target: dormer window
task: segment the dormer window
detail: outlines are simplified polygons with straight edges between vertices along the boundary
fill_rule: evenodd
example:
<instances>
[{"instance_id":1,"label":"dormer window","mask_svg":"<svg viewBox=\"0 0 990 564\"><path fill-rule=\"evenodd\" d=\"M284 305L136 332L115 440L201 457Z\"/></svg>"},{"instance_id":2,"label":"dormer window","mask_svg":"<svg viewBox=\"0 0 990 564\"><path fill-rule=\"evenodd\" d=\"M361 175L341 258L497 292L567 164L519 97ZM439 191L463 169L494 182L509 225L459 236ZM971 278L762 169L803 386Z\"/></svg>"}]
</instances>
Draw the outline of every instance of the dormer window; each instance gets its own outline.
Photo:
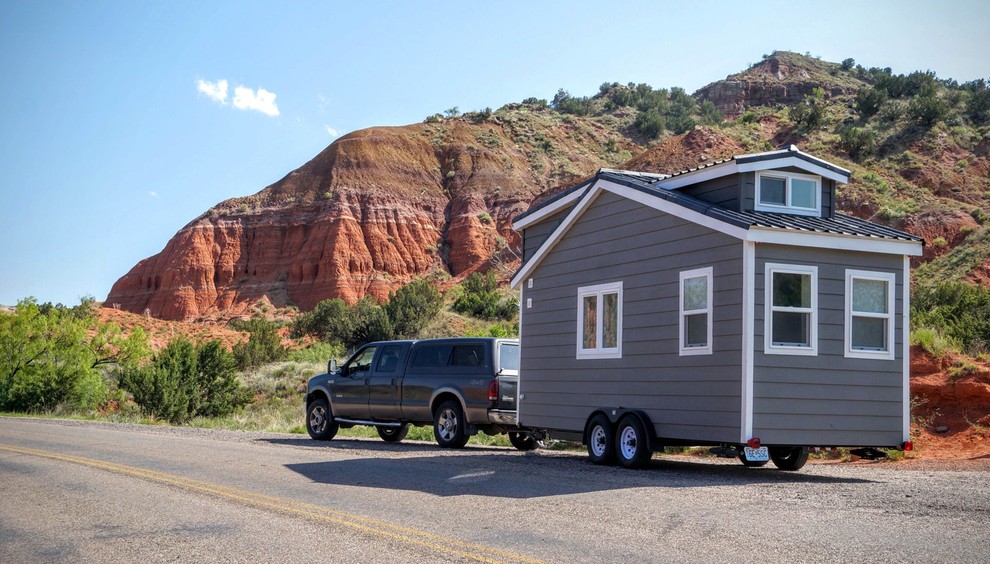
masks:
<instances>
[{"instance_id":1,"label":"dormer window","mask_svg":"<svg viewBox=\"0 0 990 564\"><path fill-rule=\"evenodd\" d=\"M761 211L790 213L804 215L821 215L821 182L820 177L816 176L773 171L757 173L756 186L756 210Z\"/></svg>"}]
</instances>

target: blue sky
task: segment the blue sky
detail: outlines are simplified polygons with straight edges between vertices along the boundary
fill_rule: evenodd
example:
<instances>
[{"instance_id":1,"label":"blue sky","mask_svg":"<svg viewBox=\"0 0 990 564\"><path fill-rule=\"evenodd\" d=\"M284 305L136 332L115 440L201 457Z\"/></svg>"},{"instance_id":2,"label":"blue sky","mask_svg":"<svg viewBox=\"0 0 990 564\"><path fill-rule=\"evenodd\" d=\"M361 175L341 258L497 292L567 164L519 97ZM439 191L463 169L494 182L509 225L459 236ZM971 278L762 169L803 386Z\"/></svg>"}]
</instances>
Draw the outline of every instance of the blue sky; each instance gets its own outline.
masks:
<instances>
[{"instance_id":1,"label":"blue sky","mask_svg":"<svg viewBox=\"0 0 990 564\"><path fill-rule=\"evenodd\" d=\"M891 67L896 73L927 69L961 82L990 76L990 2L582 2L426 2L90 1L0 0L0 199L0 304L11 305L24 296L74 305L85 294L103 300L114 282L140 260L159 252L176 231L221 200L257 192L315 156L341 134L370 126L408 124L455 106L466 111L498 106L533 96L550 99L560 87L576 95L593 95L603 81L645 82L657 87L683 86L688 92L742 70L776 49L807 52L833 62L852 57L865 66Z\"/></svg>"}]
</instances>

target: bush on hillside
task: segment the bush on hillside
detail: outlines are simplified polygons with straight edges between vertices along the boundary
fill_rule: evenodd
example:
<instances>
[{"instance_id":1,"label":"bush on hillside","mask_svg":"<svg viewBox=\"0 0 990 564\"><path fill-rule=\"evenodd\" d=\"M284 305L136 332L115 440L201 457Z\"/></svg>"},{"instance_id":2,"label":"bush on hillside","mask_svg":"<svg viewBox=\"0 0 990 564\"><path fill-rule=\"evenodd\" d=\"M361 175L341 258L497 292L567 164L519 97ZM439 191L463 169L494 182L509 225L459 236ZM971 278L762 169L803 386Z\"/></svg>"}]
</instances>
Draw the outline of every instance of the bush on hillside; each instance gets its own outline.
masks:
<instances>
[{"instance_id":1,"label":"bush on hillside","mask_svg":"<svg viewBox=\"0 0 990 564\"><path fill-rule=\"evenodd\" d=\"M287 349L283 346L278 324L264 318L254 318L246 322L232 323L232 325L240 330L250 332L249 340L234 345L232 353L238 369L242 370L260 365L285 359L288 353Z\"/></svg>"},{"instance_id":2,"label":"bush on hillside","mask_svg":"<svg viewBox=\"0 0 990 564\"><path fill-rule=\"evenodd\" d=\"M423 327L439 314L443 304L443 298L439 291L425 280L416 280L389 294L388 302L383 306L395 335L400 338L410 338L415 337Z\"/></svg>"},{"instance_id":3,"label":"bush on hillside","mask_svg":"<svg viewBox=\"0 0 990 564\"><path fill-rule=\"evenodd\" d=\"M498 292L497 280L493 272L482 274L476 272L470 275L465 281L463 287L463 294L453 303L453 309L459 313L488 320L511 320L518 312L518 303L516 299L511 297L505 298Z\"/></svg>"},{"instance_id":4,"label":"bush on hillside","mask_svg":"<svg viewBox=\"0 0 990 564\"><path fill-rule=\"evenodd\" d=\"M955 342L968 354L976 355L990 351L990 289L961 282L946 282L937 284L916 286L912 291L911 312L912 329L929 328Z\"/></svg>"}]
</instances>

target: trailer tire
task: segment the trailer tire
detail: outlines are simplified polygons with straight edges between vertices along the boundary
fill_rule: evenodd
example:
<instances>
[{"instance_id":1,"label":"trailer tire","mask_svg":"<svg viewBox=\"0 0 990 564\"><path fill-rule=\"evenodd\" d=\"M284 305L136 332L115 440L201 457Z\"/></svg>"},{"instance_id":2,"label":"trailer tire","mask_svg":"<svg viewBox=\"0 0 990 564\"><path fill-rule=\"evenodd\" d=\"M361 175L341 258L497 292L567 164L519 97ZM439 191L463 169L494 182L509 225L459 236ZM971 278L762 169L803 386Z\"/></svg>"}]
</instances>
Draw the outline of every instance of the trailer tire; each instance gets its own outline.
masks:
<instances>
[{"instance_id":1,"label":"trailer tire","mask_svg":"<svg viewBox=\"0 0 990 564\"><path fill-rule=\"evenodd\" d=\"M615 456L614 436L612 424L607 417L599 413L591 418L589 422L587 434L587 445L589 458L593 464L600 465L611 465L615 464Z\"/></svg>"},{"instance_id":2,"label":"trailer tire","mask_svg":"<svg viewBox=\"0 0 990 564\"><path fill-rule=\"evenodd\" d=\"M615 450L617 459L620 465L626 468L637 469L646 467L651 459L652 453L648 447L646 432L641 421L636 416L627 416L621 420L617 428L615 438Z\"/></svg>"},{"instance_id":3,"label":"trailer tire","mask_svg":"<svg viewBox=\"0 0 990 564\"><path fill-rule=\"evenodd\" d=\"M465 446L469 439L466 429L466 422L463 411L458 400L448 400L439 405L434 414L434 436L438 445L444 448L461 448Z\"/></svg>"},{"instance_id":4,"label":"trailer tire","mask_svg":"<svg viewBox=\"0 0 990 564\"><path fill-rule=\"evenodd\" d=\"M331 440L337 433L339 426L334 420L328 401L322 398L312 400L307 407L306 414L306 429L311 438L317 440Z\"/></svg>"},{"instance_id":5,"label":"trailer tire","mask_svg":"<svg viewBox=\"0 0 990 564\"><path fill-rule=\"evenodd\" d=\"M786 471L796 471L802 468L808 460L808 450L803 447L769 447L769 455L774 464L778 469Z\"/></svg>"},{"instance_id":6,"label":"trailer tire","mask_svg":"<svg viewBox=\"0 0 990 564\"><path fill-rule=\"evenodd\" d=\"M408 434L409 428L409 424L405 424L400 427L395 427L377 426L376 429L381 439L386 442L391 443L397 443L403 440Z\"/></svg>"},{"instance_id":7,"label":"trailer tire","mask_svg":"<svg viewBox=\"0 0 990 564\"><path fill-rule=\"evenodd\" d=\"M527 433L511 431L508 434L509 441L515 448L521 451L530 451L534 450L539 446L537 440L531 435Z\"/></svg>"}]
</instances>

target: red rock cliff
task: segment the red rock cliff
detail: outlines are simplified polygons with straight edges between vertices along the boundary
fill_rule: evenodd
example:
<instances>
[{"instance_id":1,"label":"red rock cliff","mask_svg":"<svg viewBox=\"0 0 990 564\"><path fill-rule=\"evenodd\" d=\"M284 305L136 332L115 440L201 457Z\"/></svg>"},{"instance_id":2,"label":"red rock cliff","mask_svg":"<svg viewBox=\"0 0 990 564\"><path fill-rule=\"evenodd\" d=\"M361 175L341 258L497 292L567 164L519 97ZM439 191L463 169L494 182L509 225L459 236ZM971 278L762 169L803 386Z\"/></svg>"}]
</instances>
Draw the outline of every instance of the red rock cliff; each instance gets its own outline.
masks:
<instances>
[{"instance_id":1,"label":"red rock cliff","mask_svg":"<svg viewBox=\"0 0 990 564\"><path fill-rule=\"evenodd\" d=\"M486 265L493 255L511 261L519 238L511 228L511 219L526 209L535 195L554 185L566 184L603 166L612 166L601 149L610 139L629 144L613 131L582 129L560 118L534 112L475 124L461 119L391 128L370 128L342 137L308 163L253 196L226 200L181 229L158 254L141 261L113 285L105 304L166 319L189 319L242 310L263 297L277 306L293 304L306 311L322 300L339 296L351 303L368 294L380 298L411 280L440 270L456 277Z\"/></svg>"}]
</instances>

